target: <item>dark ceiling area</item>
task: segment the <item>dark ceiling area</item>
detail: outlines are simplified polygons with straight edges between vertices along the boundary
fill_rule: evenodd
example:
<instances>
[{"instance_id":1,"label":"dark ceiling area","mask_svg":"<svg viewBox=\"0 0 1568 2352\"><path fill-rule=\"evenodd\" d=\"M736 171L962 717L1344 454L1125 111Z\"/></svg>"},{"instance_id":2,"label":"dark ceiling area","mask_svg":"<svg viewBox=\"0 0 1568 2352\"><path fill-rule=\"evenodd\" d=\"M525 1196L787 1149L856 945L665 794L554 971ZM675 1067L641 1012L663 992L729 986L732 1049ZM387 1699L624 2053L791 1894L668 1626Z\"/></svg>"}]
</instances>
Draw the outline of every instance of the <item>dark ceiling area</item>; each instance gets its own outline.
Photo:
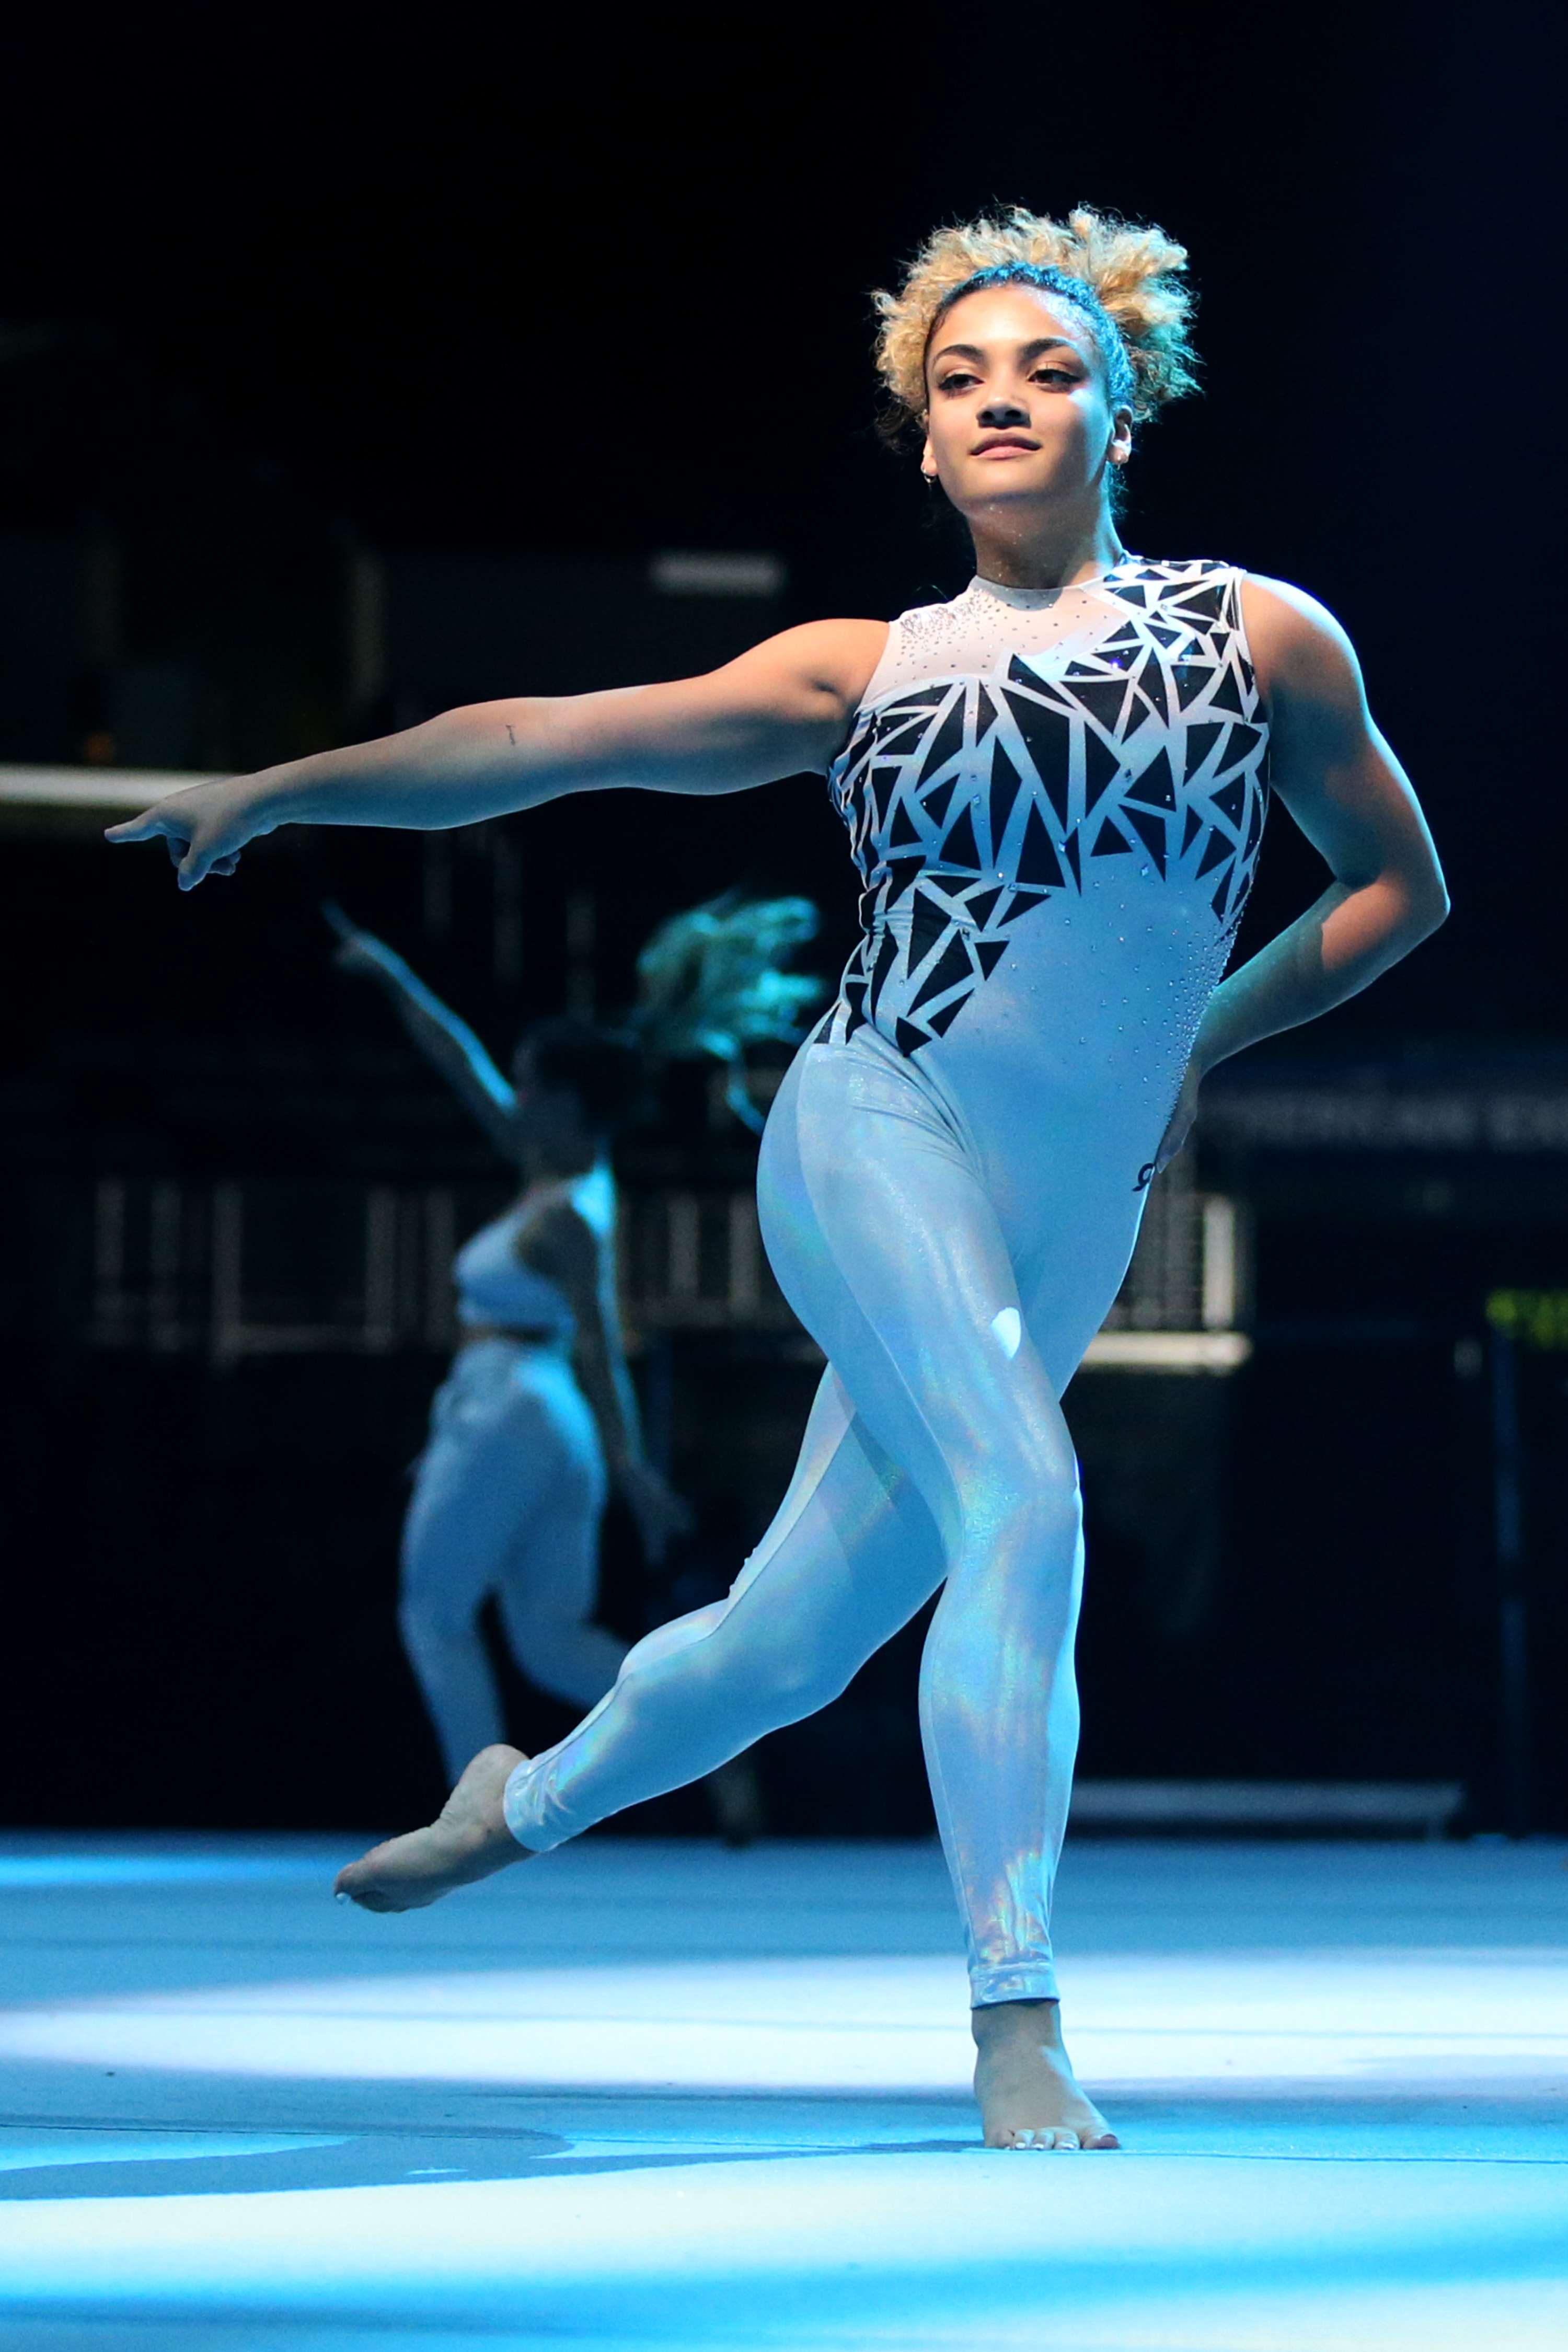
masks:
<instances>
[{"instance_id":1,"label":"dark ceiling area","mask_svg":"<svg viewBox=\"0 0 1568 2352\"><path fill-rule=\"evenodd\" d=\"M924 520L910 470L877 439L868 297L934 221L998 200L1058 209L1081 200L1159 220L1189 245L1200 296L1205 392L1158 425L1139 461L1129 536L1152 552L1216 554L1302 583L1342 614L1363 651L1376 709L1424 788L1458 887L1446 938L1343 1024L1435 1033L1552 1028L1564 975L1555 899L1566 839L1561 798L1540 777L1546 652L1535 617L1517 651L1510 635L1554 532L1556 446L1541 402L1561 373L1552 169L1558 39L1548 10L1503 6L1292 11L1146 8L994 24L932 12L698 11L565 21L557 13L461 11L391 22L361 10L56 11L12 35L0 271L0 528L112 530L156 572L183 529L274 547L323 533L395 551L638 554L661 548L771 550L788 562L792 613L884 612L963 580L963 551ZM1281 892L1304 878L1276 855Z\"/></svg>"}]
</instances>

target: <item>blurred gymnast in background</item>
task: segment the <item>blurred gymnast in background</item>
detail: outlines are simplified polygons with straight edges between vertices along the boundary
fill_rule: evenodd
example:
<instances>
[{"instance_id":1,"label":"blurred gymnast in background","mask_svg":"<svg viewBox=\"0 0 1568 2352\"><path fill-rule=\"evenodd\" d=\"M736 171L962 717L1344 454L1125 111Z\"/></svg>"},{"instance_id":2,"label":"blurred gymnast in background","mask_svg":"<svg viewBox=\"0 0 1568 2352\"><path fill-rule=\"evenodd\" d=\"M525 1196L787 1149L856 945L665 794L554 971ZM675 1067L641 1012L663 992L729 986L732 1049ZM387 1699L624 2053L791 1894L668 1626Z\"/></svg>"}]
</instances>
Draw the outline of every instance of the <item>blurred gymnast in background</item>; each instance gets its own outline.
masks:
<instances>
[{"instance_id":1,"label":"blurred gymnast in background","mask_svg":"<svg viewBox=\"0 0 1568 2352\"><path fill-rule=\"evenodd\" d=\"M509 1083L471 1028L435 995L389 946L330 908L340 969L379 982L411 1037L522 1179L516 1202L466 1242L452 1265L462 1344L436 1400L403 1535L399 1621L404 1644L436 1729L451 1785L478 1749L505 1738L501 1703L479 1619L492 1596L515 1661L543 1691L584 1709L613 1685L626 1645L595 1622L601 1521L610 1483L625 1499L655 1562L687 1513L645 1454L618 1322L616 1272L616 1196L607 1145L645 1088L643 1056L634 1039L568 1017L538 1022L522 1035Z\"/></svg>"},{"instance_id":2,"label":"blurred gymnast in background","mask_svg":"<svg viewBox=\"0 0 1568 2352\"><path fill-rule=\"evenodd\" d=\"M797 1012L819 991L816 981L778 970L779 961L816 929L815 910L804 900L746 901L735 893L662 924L638 958L638 999L624 1030L559 1017L531 1024L517 1046L510 1083L474 1032L387 944L327 904L341 971L374 980L385 992L411 1039L522 1179L518 1200L464 1244L452 1266L462 1345L437 1397L403 1534L399 1625L453 1785L474 1753L504 1738L503 1707L480 1625L480 1610L493 1598L514 1661L546 1693L587 1710L613 1685L627 1646L595 1620L602 1517L609 1487L626 1502L653 1565L690 1516L645 1454L617 1308L616 1197L608 1145L668 1060L709 1055L726 1066L728 1102L745 1124L761 1127L745 1090L744 1049L760 1039L793 1040ZM756 1827L759 1801L748 1772L727 1764L705 1778L720 1826L735 1838Z\"/></svg>"}]
</instances>

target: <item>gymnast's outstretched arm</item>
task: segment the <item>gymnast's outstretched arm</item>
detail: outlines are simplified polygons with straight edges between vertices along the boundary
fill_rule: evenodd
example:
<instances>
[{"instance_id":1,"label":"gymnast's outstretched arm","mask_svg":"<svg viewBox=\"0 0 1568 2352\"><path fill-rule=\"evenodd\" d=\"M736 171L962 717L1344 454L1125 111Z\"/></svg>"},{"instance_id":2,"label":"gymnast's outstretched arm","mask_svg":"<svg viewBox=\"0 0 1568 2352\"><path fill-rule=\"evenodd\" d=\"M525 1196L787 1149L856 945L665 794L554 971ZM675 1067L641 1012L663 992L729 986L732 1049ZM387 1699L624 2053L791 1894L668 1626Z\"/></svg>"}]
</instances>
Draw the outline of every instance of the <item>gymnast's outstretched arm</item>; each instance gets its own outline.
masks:
<instances>
[{"instance_id":1,"label":"gymnast's outstretched arm","mask_svg":"<svg viewBox=\"0 0 1568 2352\"><path fill-rule=\"evenodd\" d=\"M1223 982L1209 1000L1177 1106L1162 1145L1158 1166L1174 1157L1191 1127L1203 1077L1219 1062L1260 1040L1310 1021L1365 988L1440 925L1449 909L1441 867L1415 795L1393 752L1372 721L1355 652L1339 624L1315 600L1284 583L1249 578L1242 589L1249 646L1269 719L1271 783L1331 872L1330 886L1300 918Z\"/></svg>"},{"instance_id":2,"label":"gymnast's outstretched arm","mask_svg":"<svg viewBox=\"0 0 1568 2352\"><path fill-rule=\"evenodd\" d=\"M335 960L342 970L373 979L388 996L413 1043L448 1084L500 1150L514 1159L518 1153L515 1092L472 1029L424 983L397 952L374 935L353 925L334 903L324 902L321 912L342 942Z\"/></svg>"},{"instance_id":3,"label":"gymnast's outstretched arm","mask_svg":"<svg viewBox=\"0 0 1568 2352\"><path fill-rule=\"evenodd\" d=\"M440 829L533 806L572 792L628 787L700 794L730 793L805 772L825 770L837 749L887 640L886 623L850 620L814 623L785 631L710 674L691 679L563 698L521 698L466 706L395 735L291 761L248 776L190 787L107 833L116 845L164 838L184 890L214 873L231 872L245 844L289 822Z\"/></svg>"}]
</instances>

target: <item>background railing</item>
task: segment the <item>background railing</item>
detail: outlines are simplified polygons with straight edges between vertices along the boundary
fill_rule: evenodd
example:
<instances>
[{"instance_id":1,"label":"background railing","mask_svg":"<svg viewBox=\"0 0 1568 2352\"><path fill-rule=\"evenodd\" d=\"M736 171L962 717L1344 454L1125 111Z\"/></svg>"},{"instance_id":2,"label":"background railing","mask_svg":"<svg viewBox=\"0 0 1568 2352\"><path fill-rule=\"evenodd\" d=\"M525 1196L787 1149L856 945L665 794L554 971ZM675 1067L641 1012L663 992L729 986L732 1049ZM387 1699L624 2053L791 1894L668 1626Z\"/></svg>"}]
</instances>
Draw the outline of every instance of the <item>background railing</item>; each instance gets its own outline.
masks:
<instances>
[{"instance_id":1,"label":"background railing","mask_svg":"<svg viewBox=\"0 0 1568 2352\"><path fill-rule=\"evenodd\" d=\"M217 1365L266 1356L448 1350L457 1339L449 1267L460 1240L502 1204L500 1186L265 1178L197 1181L107 1175L92 1187L90 1276L84 1337L92 1349L206 1356ZM633 1340L679 1331L789 1335L798 1328L767 1264L750 1188L670 1186L624 1191L621 1228L621 1303ZM1239 1340L1245 1305L1244 1223L1235 1201L1196 1190L1180 1161L1152 1188L1133 1262L1090 1360L1107 1363L1173 1362L1171 1340ZM1210 1346L1215 1369L1240 1355Z\"/></svg>"}]
</instances>

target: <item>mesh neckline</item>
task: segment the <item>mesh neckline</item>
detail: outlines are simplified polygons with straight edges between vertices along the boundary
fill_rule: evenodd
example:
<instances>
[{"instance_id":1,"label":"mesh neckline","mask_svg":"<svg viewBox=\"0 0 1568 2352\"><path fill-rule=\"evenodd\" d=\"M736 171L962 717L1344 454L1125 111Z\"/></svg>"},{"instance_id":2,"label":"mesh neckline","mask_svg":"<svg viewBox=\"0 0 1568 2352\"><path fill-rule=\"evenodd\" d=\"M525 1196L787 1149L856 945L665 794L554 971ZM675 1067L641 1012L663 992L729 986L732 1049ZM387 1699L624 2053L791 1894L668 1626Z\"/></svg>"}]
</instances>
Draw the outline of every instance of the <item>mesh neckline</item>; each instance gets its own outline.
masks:
<instances>
[{"instance_id":1,"label":"mesh neckline","mask_svg":"<svg viewBox=\"0 0 1568 2352\"><path fill-rule=\"evenodd\" d=\"M976 593L1016 609L1026 610L1045 608L1068 593L1085 592L1101 585L1124 565L1139 559L1124 554L1118 562L1088 578L1049 589L1014 588L990 580L977 572L973 578L965 593Z\"/></svg>"}]
</instances>

